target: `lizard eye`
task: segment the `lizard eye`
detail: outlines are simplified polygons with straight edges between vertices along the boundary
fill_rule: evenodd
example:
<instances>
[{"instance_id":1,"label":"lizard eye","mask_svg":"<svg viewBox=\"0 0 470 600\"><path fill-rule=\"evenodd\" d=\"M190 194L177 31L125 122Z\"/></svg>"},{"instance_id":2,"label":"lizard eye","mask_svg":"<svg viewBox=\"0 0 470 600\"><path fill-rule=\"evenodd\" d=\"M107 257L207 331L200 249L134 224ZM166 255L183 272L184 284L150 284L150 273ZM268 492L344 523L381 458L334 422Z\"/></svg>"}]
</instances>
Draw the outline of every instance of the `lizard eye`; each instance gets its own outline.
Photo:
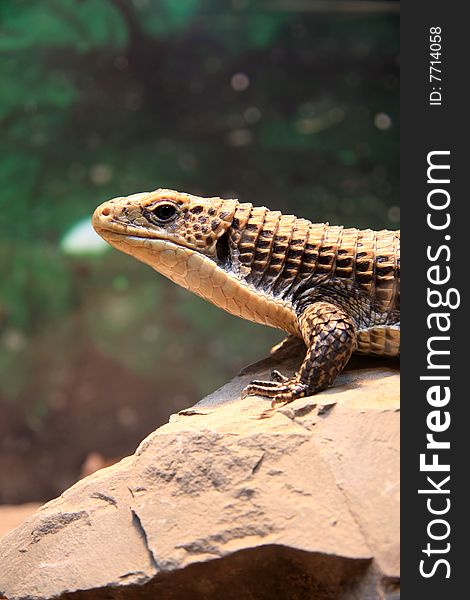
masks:
<instances>
[{"instance_id":1,"label":"lizard eye","mask_svg":"<svg viewBox=\"0 0 470 600\"><path fill-rule=\"evenodd\" d=\"M177 212L176 207L172 204L161 204L156 207L152 212L153 216L160 222L168 222L172 220L176 216Z\"/></svg>"}]
</instances>

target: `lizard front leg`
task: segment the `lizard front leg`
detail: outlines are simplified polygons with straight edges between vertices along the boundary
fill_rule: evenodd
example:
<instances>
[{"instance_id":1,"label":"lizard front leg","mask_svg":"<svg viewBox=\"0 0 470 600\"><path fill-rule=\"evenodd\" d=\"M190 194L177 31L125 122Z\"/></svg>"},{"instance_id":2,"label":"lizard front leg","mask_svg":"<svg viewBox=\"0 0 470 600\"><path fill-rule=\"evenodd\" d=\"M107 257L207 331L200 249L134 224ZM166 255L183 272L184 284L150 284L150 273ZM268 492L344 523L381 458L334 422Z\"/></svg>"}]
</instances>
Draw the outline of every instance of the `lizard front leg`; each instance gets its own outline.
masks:
<instances>
[{"instance_id":1,"label":"lizard front leg","mask_svg":"<svg viewBox=\"0 0 470 600\"><path fill-rule=\"evenodd\" d=\"M243 390L242 396L253 395L259 395L273 398L272 407L288 403L298 398L313 394L331 385L337 376L343 369L347 363L356 345L356 337L354 324L350 315L340 308L328 302L317 302L310 305L304 310L299 319L299 323L303 338L307 348L307 353L299 370L289 379L274 371L272 381L254 381Z\"/></svg>"}]
</instances>

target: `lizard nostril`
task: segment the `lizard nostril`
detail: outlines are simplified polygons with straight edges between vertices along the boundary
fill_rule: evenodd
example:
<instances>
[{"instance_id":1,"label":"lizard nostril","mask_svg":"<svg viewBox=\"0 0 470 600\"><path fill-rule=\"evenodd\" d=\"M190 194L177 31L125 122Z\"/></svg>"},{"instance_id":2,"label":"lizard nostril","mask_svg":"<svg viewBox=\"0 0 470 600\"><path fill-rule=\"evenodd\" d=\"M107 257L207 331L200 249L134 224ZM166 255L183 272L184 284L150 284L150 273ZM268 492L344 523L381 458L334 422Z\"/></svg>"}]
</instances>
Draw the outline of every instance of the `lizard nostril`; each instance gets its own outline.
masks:
<instances>
[{"instance_id":1,"label":"lizard nostril","mask_svg":"<svg viewBox=\"0 0 470 600\"><path fill-rule=\"evenodd\" d=\"M110 210L108 207L105 207L102 211L102 215L105 216L109 216L111 211Z\"/></svg>"}]
</instances>

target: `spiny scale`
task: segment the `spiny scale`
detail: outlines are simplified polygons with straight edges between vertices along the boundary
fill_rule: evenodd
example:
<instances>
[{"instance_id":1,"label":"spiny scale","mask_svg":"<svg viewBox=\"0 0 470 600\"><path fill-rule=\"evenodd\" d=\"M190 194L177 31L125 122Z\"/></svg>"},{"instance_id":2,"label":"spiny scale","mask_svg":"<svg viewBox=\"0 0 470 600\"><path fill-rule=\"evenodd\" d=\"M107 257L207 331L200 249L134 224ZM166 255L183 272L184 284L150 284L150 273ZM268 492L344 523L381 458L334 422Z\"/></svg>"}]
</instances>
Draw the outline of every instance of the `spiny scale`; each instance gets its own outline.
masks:
<instances>
[{"instance_id":1,"label":"spiny scale","mask_svg":"<svg viewBox=\"0 0 470 600\"><path fill-rule=\"evenodd\" d=\"M241 267L237 271L247 283L277 297L291 298L300 284L307 282L313 287L321 282L338 280L353 285L368 298L376 311L380 313L392 313L399 308L399 232L385 230L379 231L351 229L325 224L314 224L304 219L299 219L292 215L283 215L279 212L244 204L237 207L234 221L236 225L230 228L231 251L233 264Z\"/></svg>"}]
</instances>

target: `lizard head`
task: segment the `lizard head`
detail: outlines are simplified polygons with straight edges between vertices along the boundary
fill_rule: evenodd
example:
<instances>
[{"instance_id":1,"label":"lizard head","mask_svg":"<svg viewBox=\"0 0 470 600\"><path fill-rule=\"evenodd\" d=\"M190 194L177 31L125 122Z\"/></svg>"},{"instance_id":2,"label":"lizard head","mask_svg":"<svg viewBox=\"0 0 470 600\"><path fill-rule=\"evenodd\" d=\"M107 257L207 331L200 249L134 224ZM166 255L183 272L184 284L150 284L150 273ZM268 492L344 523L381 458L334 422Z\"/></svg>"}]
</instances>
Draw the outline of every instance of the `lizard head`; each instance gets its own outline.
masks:
<instances>
[{"instance_id":1,"label":"lizard head","mask_svg":"<svg viewBox=\"0 0 470 600\"><path fill-rule=\"evenodd\" d=\"M126 197L115 198L104 203L95 210L92 223L97 233L113 246L147 264L179 284L198 293L191 281L191 270L188 264L191 259L194 264L194 272L198 261L209 260L217 267L226 255L226 242L218 243L231 226L238 203L236 200L216 198L202 198L166 189L159 189L153 192L136 194ZM193 273L194 284L197 278Z\"/></svg>"},{"instance_id":2,"label":"lizard head","mask_svg":"<svg viewBox=\"0 0 470 600\"><path fill-rule=\"evenodd\" d=\"M202 198L166 189L161 189L151 192L116 198L103 203L95 210L92 221L96 232L114 247L147 264L176 283L233 314L257 322L285 329L287 325L297 334L298 328L291 309L283 304L255 291L243 280L244 272L237 244L247 224L253 208L250 203L240 203L235 199ZM261 208L257 216L258 224L252 223L248 233L254 237L264 219L267 209Z\"/></svg>"}]
</instances>

